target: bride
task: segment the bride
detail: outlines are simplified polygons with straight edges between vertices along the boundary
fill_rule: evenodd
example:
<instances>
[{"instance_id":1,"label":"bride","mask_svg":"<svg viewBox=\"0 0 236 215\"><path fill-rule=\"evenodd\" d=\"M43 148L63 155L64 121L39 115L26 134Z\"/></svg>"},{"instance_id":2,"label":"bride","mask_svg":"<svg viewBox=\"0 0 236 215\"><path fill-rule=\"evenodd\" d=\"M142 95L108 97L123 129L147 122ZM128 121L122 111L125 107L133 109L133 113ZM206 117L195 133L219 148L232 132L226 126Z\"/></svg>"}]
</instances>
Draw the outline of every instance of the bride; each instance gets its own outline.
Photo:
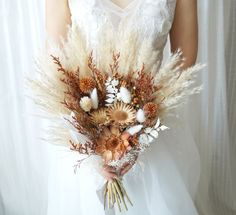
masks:
<instances>
[{"instance_id":1,"label":"bride","mask_svg":"<svg viewBox=\"0 0 236 215\"><path fill-rule=\"evenodd\" d=\"M159 50L157 61L162 61L164 48L169 35L172 53L181 48L185 60L182 68L187 68L195 63L197 54L198 37L197 16L197 0L46 0L46 26L48 37L61 44L61 37L67 38L68 26L76 24L80 25L86 36L89 45L95 50L98 39L99 28L104 22L108 22L115 36L116 32L131 28L139 32L138 40L141 44L143 39L148 37L152 42L154 50ZM135 205L123 214L134 215L194 215L198 213L194 203L194 196L197 186L200 171L198 154L195 143L188 128L188 119L182 120L175 119L169 122L170 126L176 126L158 139L158 144L154 144L151 148L140 157L134 166L130 165L124 165L120 173L124 177L124 183ZM111 180L117 176L111 167L104 166L97 175L82 168L74 175L73 165L78 157L62 148L55 146L53 155L48 188L48 215L89 215L120 214L115 210L105 211L99 197L100 189L98 181L102 182L106 179ZM177 111L176 115L181 115L181 111Z\"/></svg>"}]
</instances>

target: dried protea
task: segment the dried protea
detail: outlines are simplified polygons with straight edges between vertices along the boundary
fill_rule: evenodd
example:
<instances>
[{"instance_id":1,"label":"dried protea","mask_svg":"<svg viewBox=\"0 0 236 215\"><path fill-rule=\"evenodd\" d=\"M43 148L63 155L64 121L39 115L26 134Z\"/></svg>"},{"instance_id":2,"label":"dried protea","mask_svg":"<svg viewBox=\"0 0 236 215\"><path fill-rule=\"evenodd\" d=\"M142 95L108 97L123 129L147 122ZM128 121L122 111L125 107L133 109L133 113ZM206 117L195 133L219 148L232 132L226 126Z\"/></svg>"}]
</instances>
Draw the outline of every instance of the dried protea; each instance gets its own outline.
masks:
<instances>
[{"instance_id":1,"label":"dried protea","mask_svg":"<svg viewBox=\"0 0 236 215\"><path fill-rule=\"evenodd\" d=\"M145 104L143 110L144 108L145 115L150 118L154 118L158 115L158 111L159 107L158 105L152 102L148 102L150 103Z\"/></svg>"},{"instance_id":2,"label":"dried protea","mask_svg":"<svg viewBox=\"0 0 236 215\"><path fill-rule=\"evenodd\" d=\"M81 79L79 83L80 90L84 93L90 93L96 86L96 84L93 78L89 77L85 77Z\"/></svg>"},{"instance_id":3,"label":"dried protea","mask_svg":"<svg viewBox=\"0 0 236 215\"><path fill-rule=\"evenodd\" d=\"M128 125L134 123L134 122L136 118L136 112L134 108L129 105L122 103L117 103L114 105L109 107L107 111L107 113L111 121L116 125L121 125L119 126Z\"/></svg>"}]
</instances>

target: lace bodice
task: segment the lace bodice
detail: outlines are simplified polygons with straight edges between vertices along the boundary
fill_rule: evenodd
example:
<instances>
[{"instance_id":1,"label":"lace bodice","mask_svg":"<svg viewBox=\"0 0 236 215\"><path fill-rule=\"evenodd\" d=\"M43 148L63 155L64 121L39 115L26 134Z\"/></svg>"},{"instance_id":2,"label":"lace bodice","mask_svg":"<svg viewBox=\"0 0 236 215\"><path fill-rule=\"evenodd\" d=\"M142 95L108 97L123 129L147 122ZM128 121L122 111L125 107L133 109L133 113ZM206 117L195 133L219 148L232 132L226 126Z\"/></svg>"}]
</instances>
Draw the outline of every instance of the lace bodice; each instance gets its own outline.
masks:
<instances>
[{"instance_id":1,"label":"lace bodice","mask_svg":"<svg viewBox=\"0 0 236 215\"><path fill-rule=\"evenodd\" d=\"M121 8L110 0L68 0L70 9L71 10L72 24L77 24L81 26L85 33L89 44L94 48L98 42L98 34L101 34L100 28L105 24L109 25L114 34L114 38L120 32L129 30L131 29L138 32L140 44L148 37L152 42L153 49L160 51L159 59L161 62L162 54L173 21L175 8L176 0L132 0L125 8Z\"/></svg>"}]
</instances>

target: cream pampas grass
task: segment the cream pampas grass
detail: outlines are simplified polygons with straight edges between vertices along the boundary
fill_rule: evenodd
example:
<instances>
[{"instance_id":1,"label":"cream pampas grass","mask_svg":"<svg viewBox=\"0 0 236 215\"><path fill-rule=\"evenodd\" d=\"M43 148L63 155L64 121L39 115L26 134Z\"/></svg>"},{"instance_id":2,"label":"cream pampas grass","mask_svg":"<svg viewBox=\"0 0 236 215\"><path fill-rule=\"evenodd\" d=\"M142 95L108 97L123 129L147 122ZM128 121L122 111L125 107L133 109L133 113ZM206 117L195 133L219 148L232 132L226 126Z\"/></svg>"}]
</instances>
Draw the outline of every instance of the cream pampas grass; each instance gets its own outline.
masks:
<instances>
[{"instance_id":1,"label":"cream pampas grass","mask_svg":"<svg viewBox=\"0 0 236 215\"><path fill-rule=\"evenodd\" d=\"M60 118L60 114L70 115L70 111L62 105L58 105L64 100L64 94L67 90L67 86L61 81L62 77L62 73L58 71L58 67L52 59L51 55L58 57L65 70L71 71L74 75L78 74L82 77L86 77L92 73L88 66L88 57L93 50L93 55L96 66L100 71L105 71L110 75L110 64L114 53L120 53L119 64L119 70L120 74L127 74L133 71L135 76L135 72L144 64L144 72L154 75L154 83L161 87L156 94L156 102L161 103L160 116L163 116L171 110L186 101L186 97L200 91L201 87L192 87L196 76L203 66L198 64L186 70L182 70L179 64L182 60L180 51L172 55L168 61L160 68L160 64L161 54L158 50L154 50L151 40L147 38L143 41L139 41L139 33L125 29L119 32L116 36L109 26L105 24L100 30L97 46L92 48L87 42L87 38L77 25L73 25L68 31L68 36L66 40L62 40L62 48L52 42L48 48L40 52L36 59L37 77L33 79L29 77L27 84L34 92L34 101L41 107L44 112L46 117L54 120Z\"/></svg>"}]
</instances>

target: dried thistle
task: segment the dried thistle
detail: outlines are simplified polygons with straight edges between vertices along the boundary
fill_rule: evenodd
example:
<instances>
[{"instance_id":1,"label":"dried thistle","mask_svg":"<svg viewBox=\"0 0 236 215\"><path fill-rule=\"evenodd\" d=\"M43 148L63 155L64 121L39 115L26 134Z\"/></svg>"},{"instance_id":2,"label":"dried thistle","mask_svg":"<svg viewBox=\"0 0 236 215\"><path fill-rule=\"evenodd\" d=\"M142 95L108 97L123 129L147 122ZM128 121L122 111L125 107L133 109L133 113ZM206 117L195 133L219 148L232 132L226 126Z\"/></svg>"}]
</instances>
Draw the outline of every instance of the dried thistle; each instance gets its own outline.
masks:
<instances>
[{"instance_id":1,"label":"dried thistle","mask_svg":"<svg viewBox=\"0 0 236 215\"><path fill-rule=\"evenodd\" d=\"M93 78L89 77L83 77L85 78L81 78L79 82L79 86L81 91L84 93L88 93L92 91L96 86L96 84Z\"/></svg>"},{"instance_id":2,"label":"dried thistle","mask_svg":"<svg viewBox=\"0 0 236 215\"><path fill-rule=\"evenodd\" d=\"M158 111L159 107L156 103L150 102L146 104L145 104L143 108L146 116L150 118L156 118L158 114Z\"/></svg>"}]
</instances>

